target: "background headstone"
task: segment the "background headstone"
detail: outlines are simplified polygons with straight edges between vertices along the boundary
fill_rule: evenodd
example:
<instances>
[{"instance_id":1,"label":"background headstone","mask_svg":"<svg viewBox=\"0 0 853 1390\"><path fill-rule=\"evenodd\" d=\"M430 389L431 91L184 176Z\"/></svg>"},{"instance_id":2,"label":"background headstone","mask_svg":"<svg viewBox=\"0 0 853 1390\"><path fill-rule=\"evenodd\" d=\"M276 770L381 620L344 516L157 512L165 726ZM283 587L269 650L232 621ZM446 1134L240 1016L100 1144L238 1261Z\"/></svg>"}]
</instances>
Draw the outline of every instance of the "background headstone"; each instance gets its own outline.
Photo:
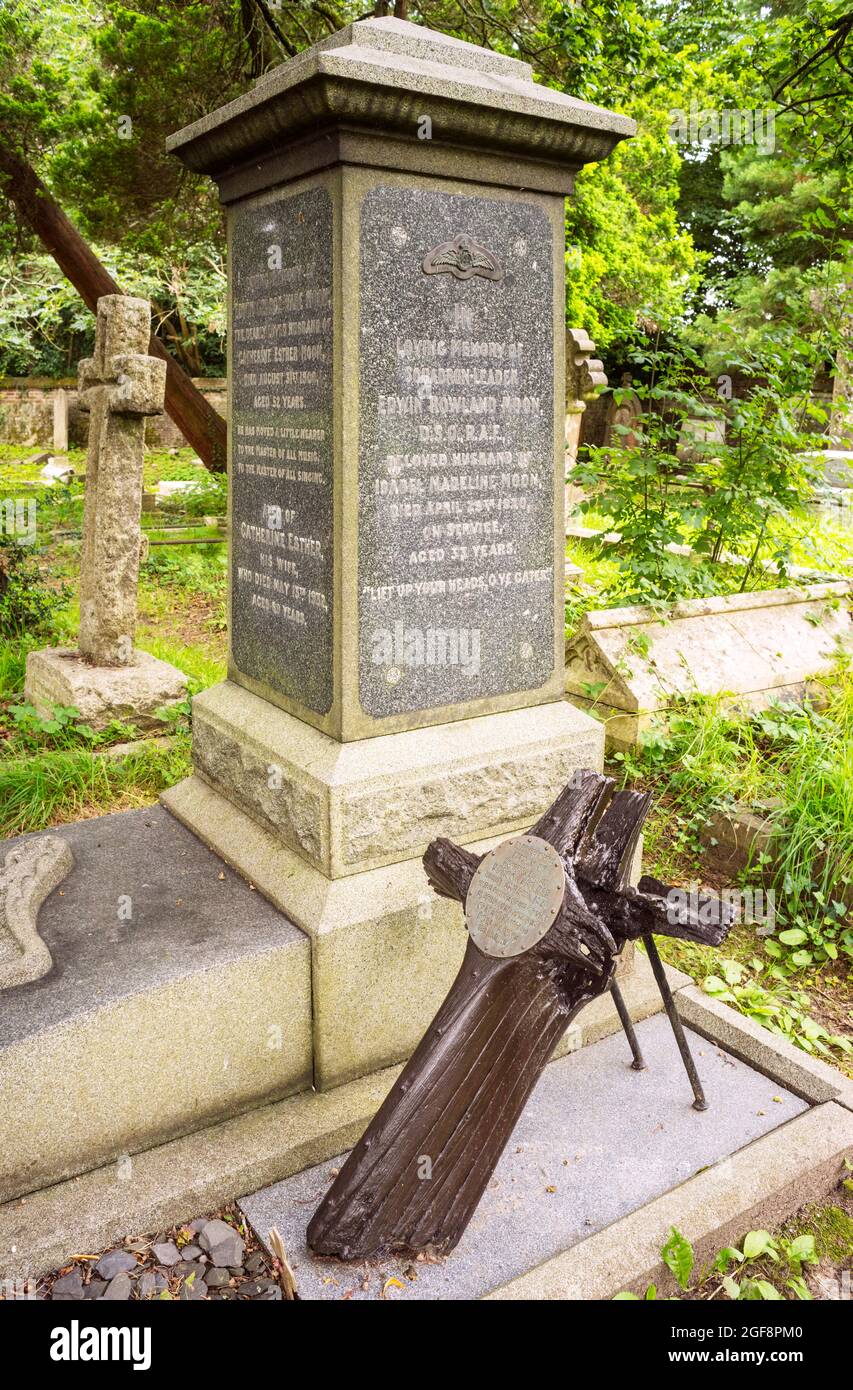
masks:
<instances>
[{"instance_id":1,"label":"background headstone","mask_svg":"<svg viewBox=\"0 0 853 1390\"><path fill-rule=\"evenodd\" d=\"M810 679L830 672L841 648L853 649L853 630L848 609L850 583L842 581L784 589L687 600L674 604L662 615L640 605L587 613L566 646L566 689L572 701L584 709L593 705L604 720L609 747L623 748L635 745L656 712L662 719L673 697L726 694L747 707L762 708L775 699L802 699Z\"/></svg>"},{"instance_id":2,"label":"background headstone","mask_svg":"<svg viewBox=\"0 0 853 1390\"><path fill-rule=\"evenodd\" d=\"M631 448L636 447L638 440L638 431L641 425L643 412L641 400L631 388L632 380L631 373L623 373L620 389L621 393L630 392L626 397L624 393L619 401L612 395L609 404L603 442L603 447Z\"/></svg>"},{"instance_id":3,"label":"background headstone","mask_svg":"<svg viewBox=\"0 0 853 1390\"><path fill-rule=\"evenodd\" d=\"M53 447L55 451L62 453L68 452L68 399L66 391L62 388L57 388L53 395Z\"/></svg>"},{"instance_id":4,"label":"background headstone","mask_svg":"<svg viewBox=\"0 0 853 1390\"><path fill-rule=\"evenodd\" d=\"M566 404L565 463L567 476L575 466L581 439L584 416L588 405L608 383L601 361L594 357L595 343L583 329L568 329L566 335ZM566 486L566 516L570 515L584 496L583 490L568 480Z\"/></svg>"}]
</instances>

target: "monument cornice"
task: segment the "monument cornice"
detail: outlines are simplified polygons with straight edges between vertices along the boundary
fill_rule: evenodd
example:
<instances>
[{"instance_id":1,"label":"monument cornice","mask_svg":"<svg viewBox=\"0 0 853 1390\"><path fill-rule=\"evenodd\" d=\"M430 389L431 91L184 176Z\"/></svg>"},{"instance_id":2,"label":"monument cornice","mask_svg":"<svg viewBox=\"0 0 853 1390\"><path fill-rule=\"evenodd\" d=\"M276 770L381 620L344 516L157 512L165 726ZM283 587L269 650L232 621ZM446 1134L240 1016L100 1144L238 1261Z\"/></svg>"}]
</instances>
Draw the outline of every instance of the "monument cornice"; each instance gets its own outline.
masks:
<instances>
[{"instance_id":1,"label":"monument cornice","mask_svg":"<svg viewBox=\"0 0 853 1390\"><path fill-rule=\"evenodd\" d=\"M529 65L426 30L406 22L387 19L358 22L262 76L248 93L171 136L166 147L191 169L222 180L254 159L265 159L272 147L321 132L330 135L340 126L375 134L383 132L399 143L401 167L407 167L405 145L466 148L482 156L506 155L555 166L567 187L575 170L607 156L616 144L636 131L632 119L581 101L533 81ZM431 120L431 139L419 138L418 129L425 116ZM371 163L369 154L351 154L352 159Z\"/></svg>"}]
</instances>

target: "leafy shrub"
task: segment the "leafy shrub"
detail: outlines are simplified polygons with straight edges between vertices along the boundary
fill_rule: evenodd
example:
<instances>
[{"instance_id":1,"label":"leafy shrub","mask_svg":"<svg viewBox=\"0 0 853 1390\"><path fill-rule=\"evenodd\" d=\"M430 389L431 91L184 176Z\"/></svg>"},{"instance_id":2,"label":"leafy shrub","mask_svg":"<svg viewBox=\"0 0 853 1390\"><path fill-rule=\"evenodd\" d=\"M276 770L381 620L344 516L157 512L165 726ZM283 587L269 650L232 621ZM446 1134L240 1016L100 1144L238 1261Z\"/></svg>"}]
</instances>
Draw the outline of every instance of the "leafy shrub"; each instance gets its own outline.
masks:
<instances>
[{"instance_id":1,"label":"leafy shrub","mask_svg":"<svg viewBox=\"0 0 853 1390\"><path fill-rule=\"evenodd\" d=\"M626 782L652 782L670 805L685 848L700 850L699 833L714 811L732 812L737 806L760 809L777 829L773 854L750 865L774 891L778 933L763 940L771 977L783 980L796 971L845 957L853 961L853 936L846 903L853 883L853 676L842 663L834 676L818 686L821 701L772 705L764 711L726 710L721 700L698 697L673 703L665 723L646 732L638 749L614 757L622 765Z\"/></svg>"},{"instance_id":2,"label":"leafy shrub","mask_svg":"<svg viewBox=\"0 0 853 1390\"><path fill-rule=\"evenodd\" d=\"M602 532L617 531L622 535L616 556L622 574L612 601L661 603L680 598L751 588L768 563L785 579L795 532L792 521L813 493L817 469L808 452L815 439L805 431L810 418L827 413L811 402L805 363L815 363L811 345L798 342L733 365L754 383L748 400L721 401L694 355L683 348L634 353L640 381L634 386L613 391L618 404L636 394L642 406L641 419L631 426L615 425L616 439L605 448L591 448L571 472L570 481L591 493L580 509L603 518ZM710 426L726 417L726 439L718 439ZM745 562L728 572L720 567L733 553ZM700 430L685 434L688 420L699 422ZM676 552L678 547L689 547L694 555Z\"/></svg>"},{"instance_id":3,"label":"leafy shrub","mask_svg":"<svg viewBox=\"0 0 853 1390\"><path fill-rule=\"evenodd\" d=\"M696 1284L691 1287L691 1277L695 1268L695 1256L692 1244L676 1227L671 1227L669 1235L660 1252L663 1263L673 1276L682 1292L687 1293L700 1286L708 1275L719 1277L722 1288L730 1299L740 1301L784 1301L786 1296L778 1284L799 1300L810 1301L812 1297L803 1277L803 1266L819 1264L814 1235L806 1231L789 1238L783 1235L775 1236L763 1229L748 1231L740 1248L728 1245L717 1254L710 1269L701 1273ZM642 1301L656 1301L658 1296L656 1285L648 1285ZM622 1291L614 1299L638 1301L638 1295ZM728 1271L733 1265L740 1276L739 1282ZM773 1271L776 1282L759 1276Z\"/></svg>"},{"instance_id":4,"label":"leafy shrub","mask_svg":"<svg viewBox=\"0 0 853 1390\"><path fill-rule=\"evenodd\" d=\"M27 633L40 634L49 631L57 615L66 605L70 592L67 586L52 588L47 585L37 563L29 551L7 536L0 536L0 637L15 638Z\"/></svg>"},{"instance_id":5,"label":"leafy shrub","mask_svg":"<svg viewBox=\"0 0 853 1390\"><path fill-rule=\"evenodd\" d=\"M225 516L227 509L227 477L223 474L206 474L195 489L181 498L182 510L188 516Z\"/></svg>"},{"instance_id":6,"label":"leafy shrub","mask_svg":"<svg viewBox=\"0 0 853 1390\"><path fill-rule=\"evenodd\" d=\"M48 717L41 717L31 704L10 704L0 722L0 729L6 723L9 734L3 751L12 756L27 752L35 752L97 746L135 738L137 731L133 725L116 720L101 731L96 731L89 725L82 722L79 710L72 706L53 706Z\"/></svg>"},{"instance_id":7,"label":"leafy shrub","mask_svg":"<svg viewBox=\"0 0 853 1390\"><path fill-rule=\"evenodd\" d=\"M218 598L223 595L227 580L227 555L225 546L210 546L200 547L187 546L183 547L152 547L144 568L146 577L157 582L189 590L212 599Z\"/></svg>"}]
</instances>

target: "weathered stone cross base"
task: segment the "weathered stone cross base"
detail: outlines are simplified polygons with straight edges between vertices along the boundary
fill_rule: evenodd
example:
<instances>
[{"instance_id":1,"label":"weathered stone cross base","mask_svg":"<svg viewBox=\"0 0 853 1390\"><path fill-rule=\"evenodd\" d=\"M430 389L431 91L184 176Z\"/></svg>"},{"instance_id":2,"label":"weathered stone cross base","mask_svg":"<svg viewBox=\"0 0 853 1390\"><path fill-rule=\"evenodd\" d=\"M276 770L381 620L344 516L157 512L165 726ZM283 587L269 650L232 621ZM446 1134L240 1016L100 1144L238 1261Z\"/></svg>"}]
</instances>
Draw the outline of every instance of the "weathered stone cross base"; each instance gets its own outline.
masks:
<instances>
[{"instance_id":1,"label":"weathered stone cross base","mask_svg":"<svg viewBox=\"0 0 853 1390\"><path fill-rule=\"evenodd\" d=\"M186 695L185 677L179 669L134 647L130 664L119 666L94 666L83 660L78 652L71 649L49 648L30 653L27 659L25 697L42 717L49 717L54 706L74 707L79 711L82 721L99 731L115 721L131 723L145 731L160 724L157 712L184 699Z\"/></svg>"}]
</instances>

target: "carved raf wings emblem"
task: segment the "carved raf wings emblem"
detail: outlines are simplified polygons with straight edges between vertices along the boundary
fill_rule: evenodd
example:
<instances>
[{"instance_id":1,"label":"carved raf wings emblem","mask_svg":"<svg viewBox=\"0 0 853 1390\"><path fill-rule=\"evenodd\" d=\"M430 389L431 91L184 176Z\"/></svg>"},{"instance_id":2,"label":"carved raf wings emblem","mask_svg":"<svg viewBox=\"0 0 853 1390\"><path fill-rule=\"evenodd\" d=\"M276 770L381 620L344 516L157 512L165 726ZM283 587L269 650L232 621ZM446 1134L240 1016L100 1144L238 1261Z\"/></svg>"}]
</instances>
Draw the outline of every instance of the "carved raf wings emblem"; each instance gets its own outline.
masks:
<instances>
[{"instance_id":1,"label":"carved raf wings emblem","mask_svg":"<svg viewBox=\"0 0 853 1390\"><path fill-rule=\"evenodd\" d=\"M440 245L429 252L423 263L423 271L427 274L449 273L459 280L467 280L475 276L498 282L504 278L503 267L494 255L467 235L460 235Z\"/></svg>"}]
</instances>

